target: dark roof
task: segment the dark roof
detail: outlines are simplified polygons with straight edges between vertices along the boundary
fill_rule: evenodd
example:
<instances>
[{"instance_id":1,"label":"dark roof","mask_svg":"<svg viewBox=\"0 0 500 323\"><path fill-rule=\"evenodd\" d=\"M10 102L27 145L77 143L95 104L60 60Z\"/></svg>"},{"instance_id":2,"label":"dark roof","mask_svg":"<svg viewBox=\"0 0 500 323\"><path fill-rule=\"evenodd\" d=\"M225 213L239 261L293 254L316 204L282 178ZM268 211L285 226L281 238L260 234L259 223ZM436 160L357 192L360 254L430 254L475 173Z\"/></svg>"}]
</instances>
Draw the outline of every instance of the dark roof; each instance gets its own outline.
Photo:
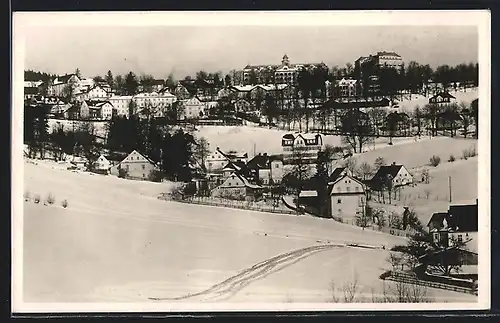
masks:
<instances>
[{"instance_id":1,"label":"dark roof","mask_svg":"<svg viewBox=\"0 0 500 323\"><path fill-rule=\"evenodd\" d=\"M447 218L448 217L448 213L446 212L438 212L433 214L428 222L427 226L429 227L432 222L434 222L436 226L440 229L443 227L443 220Z\"/></svg>"},{"instance_id":2,"label":"dark roof","mask_svg":"<svg viewBox=\"0 0 500 323\"><path fill-rule=\"evenodd\" d=\"M393 164L391 165L381 166L378 170L377 172L368 183L373 189L381 188L382 184L385 183L386 180L389 174L393 179L404 165L399 165Z\"/></svg>"},{"instance_id":3,"label":"dark roof","mask_svg":"<svg viewBox=\"0 0 500 323\"><path fill-rule=\"evenodd\" d=\"M450 205L448 212L449 215L447 220L448 222L448 226L456 232L478 232L478 208L477 204L471 204L469 205Z\"/></svg>"},{"instance_id":4,"label":"dark roof","mask_svg":"<svg viewBox=\"0 0 500 323\"><path fill-rule=\"evenodd\" d=\"M328 179L328 182L335 182L341 175L346 169L346 167L338 167L331 173Z\"/></svg>"},{"instance_id":5,"label":"dark roof","mask_svg":"<svg viewBox=\"0 0 500 323\"><path fill-rule=\"evenodd\" d=\"M59 80L63 83L67 83L72 76L76 76L76 74L75 74L71 73L73 74L68 74L60 76L58 76L58 80Z\"/></svg>"},{"instance_id":6,"label":"dark roof","mask_svg":"<svg viewBox=\"0 0 500 323\"><path fill-rule=\"evenodd\" d=\"M455 97L448 92L441 92L437 94L430 98L429 100L431 100L439 96L443 97L444 98L450 98L455 99Z\"/></svg>"},{"instance_id":7,"label":"dark roof","mask_svg":"<svg viewBox=\"0 0 500 323\"><path fill-rule=\"evenodd\" d=\"M261 169L268 168L269 166L270 159L268 155L266 154L259 154L255 156L248 162L247 167L250 169Z\"/></svg>"}]
</instances>

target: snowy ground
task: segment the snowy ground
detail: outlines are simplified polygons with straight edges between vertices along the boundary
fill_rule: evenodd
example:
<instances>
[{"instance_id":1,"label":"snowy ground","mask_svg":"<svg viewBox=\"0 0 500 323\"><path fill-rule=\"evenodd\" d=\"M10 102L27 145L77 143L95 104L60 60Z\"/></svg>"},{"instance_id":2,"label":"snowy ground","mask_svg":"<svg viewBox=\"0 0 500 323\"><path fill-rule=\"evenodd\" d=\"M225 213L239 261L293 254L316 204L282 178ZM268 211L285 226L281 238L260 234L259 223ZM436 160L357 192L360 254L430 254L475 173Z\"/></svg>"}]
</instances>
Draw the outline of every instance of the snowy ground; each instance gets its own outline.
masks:
<instances>
[{"instance_id":1,"label":"snowy ground","mask_svg":"<svg viewBox=\"0 0 500 323\"><path fill-rule=\"evenodd\" d=\"M178 297L191 293L200 293L184 300L190 302L207 300L232 301L323 302L328 300L331 294L329 287L332 280L340 284L358 274L363 293L380 290L380 282L377 277L387 266L387 251L342 247L334 247L333 243L359 243L390 246L405 242L402 238L360 229L332 221L307 217L289 216L177 203L158 200L156 195L167 190L173 184L130 181L117 178L66 171L52 163L38 162L38 166L25 162L25 191L45 197L50 191L57 200L51 207L24 201L24 261L24 302L144 301L151 302L150 298ZM476 301L475 297L458 293L430 290L436 301ZM298 249L327 244L325 249ZM65 210L59 205L66 198L70 205ZM226 282L207 291L202 291L229 278Z\"/></svg>"},{"instance_id":2,"label":"snowy ground","mask_svg":"<svg viewBox=\"0 0 500 323\"><path fill-rule=\"evenodd\" d=\"M473 157L466 160L457 160L452 163L447 162L435 167L429 167L430 180L429 184L421 183L413 187L406 187L401 190L401 199L392 200L392 206L387 204L371 203L375 207L380 207L397 212L400 215L403 211L403 206L409 206L413 208L424 225L426 226L432 214L436 212L447 212L449 205L449 185L448 180L451 176L452 196L452 203L474 203L478 196L478 157ZM418 169L413 172L418 174Z\"/></svg>"},{"instance_id":3,"label":"snowy ground","mask_svg":"<svg viewBox=\"0 0 500 323\"><path fill-rule=\"evenodd\" d=\"M358 165L363 162L373 165L377 157L383 157L387 163L397 162L395 164L403 164L407 169L429 165L429 159L434 155L441 157L441 163L445 163L452 154L457 160L461 158L464 150L476 147L476 153L479 147L477 139L469 139L442 137L435 137L431 139L428 137L422 137L417 141L413 138L407 138L399 143L391 146L382 143L375 149L355 156L358 161Z\"/></svg>"},{"instance_id":4,"label":"snowy ground","mask_svg":"<svg viewBox=\"0 0 500 323\"><path fill-rule=\"evenodd\" d=\"M425 105L429 103L429 96L417 95L413 94L411 100L406 99L402 101L397 103L399 112L413 112L417 106L422 109ZM478 88L468 88L466 92L462 90L456 91L450 91L449 93L455 97L457 103L463 102L469 105L473 100L478 98Z\"/></svg>"}]
</instances>

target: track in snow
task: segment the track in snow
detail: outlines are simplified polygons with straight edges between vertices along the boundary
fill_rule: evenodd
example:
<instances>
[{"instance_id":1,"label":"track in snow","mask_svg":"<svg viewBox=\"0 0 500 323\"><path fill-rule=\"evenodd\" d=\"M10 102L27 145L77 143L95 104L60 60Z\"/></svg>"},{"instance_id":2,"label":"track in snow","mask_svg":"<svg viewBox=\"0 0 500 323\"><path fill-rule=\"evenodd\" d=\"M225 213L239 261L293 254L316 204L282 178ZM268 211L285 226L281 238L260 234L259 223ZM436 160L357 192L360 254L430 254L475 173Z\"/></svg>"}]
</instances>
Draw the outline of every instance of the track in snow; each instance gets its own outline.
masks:
<instances>
[{"instance_id":1,"label":"track in snow","mask_svg":"<svg viewBox=\"0 0 500 323\"><path fill-rule=\"evenodd\" d=\"M345 245L320 245L303 248L279 255L266 260L254 265L227 279L226 280L200 292L177 297L169 297L161 298L149 297L150 300L163 301L169 300L171 301L188 299L201 297L200 301L209 300L227 300L239 291L252 282L263 278L270 274L283 269L315 253L334 248L345 247Z\"/></svg>"}]
</instances>

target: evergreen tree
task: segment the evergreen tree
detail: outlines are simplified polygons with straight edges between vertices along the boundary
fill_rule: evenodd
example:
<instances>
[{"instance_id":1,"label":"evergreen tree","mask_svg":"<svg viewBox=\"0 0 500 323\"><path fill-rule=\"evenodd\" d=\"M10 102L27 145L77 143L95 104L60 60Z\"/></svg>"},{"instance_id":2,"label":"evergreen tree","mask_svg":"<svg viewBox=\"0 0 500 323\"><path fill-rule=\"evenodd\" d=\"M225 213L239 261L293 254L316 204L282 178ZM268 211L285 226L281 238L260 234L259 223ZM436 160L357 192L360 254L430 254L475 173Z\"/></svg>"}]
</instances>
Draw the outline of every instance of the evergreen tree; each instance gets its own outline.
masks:
<instances>
[{"instance_id":1,"label":"evergreen tree","mask_svg":"<svg viewBox=\"0 0 500 323\"><path fill-rule=\"evenodd\" d=\"M112 70L108 70L108 71L105 77L105 82L113 89L115 89L115 84L113 75L111 71Z\"/></svg>"},{"instance_id":2,"label":"evergreen tree","mask_svg":"<svg viewBox=\"0 0 500 323\"><path fill-rule=\"evenodd\" d=\"M124 91L126 95L135 95L137 92L139 83L136 76L133 72L129 72L126 76L125 78L124 85Z\"/></svg>"}]
</instances>

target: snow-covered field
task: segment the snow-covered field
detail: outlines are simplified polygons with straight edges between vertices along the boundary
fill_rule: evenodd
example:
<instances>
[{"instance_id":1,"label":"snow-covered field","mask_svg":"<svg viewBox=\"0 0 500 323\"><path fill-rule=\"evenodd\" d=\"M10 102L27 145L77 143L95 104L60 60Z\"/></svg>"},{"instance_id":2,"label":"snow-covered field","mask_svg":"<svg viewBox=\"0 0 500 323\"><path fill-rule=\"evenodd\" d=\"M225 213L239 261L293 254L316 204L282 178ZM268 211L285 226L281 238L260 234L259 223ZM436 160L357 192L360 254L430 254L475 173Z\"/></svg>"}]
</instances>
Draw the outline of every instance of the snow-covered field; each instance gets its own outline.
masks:
<instances>
[{"instance_id":1,"label":"snow-covered field","mask_svg":"<svg viewBox=\"0 0 500 323\"><path fill-rule=\"evenodd\" d=\"M461 158L464 150L476 147L476 153L479 148L477 139L469 139L442 137L435 137L431 139L423 137L417 141L412 138L407 138L399 144L394 144L393 146L381 145L376 149L355 156L358 161L358 165L363 162L373 165L377 157L383 157L387 163L397 162L395 164L403 164L407 169L429 165L429 159L434 155L441 157L441 163L446 162L452 154L457 160Z\"/></svg>"},{"instance_id":2,"label":"snow-covered field","mask_svg":"<svg viewBox=\"0 0 500 323\"><path fill-rule=\"evenodd\" d=\"M402 101L397 103L399 112L413 112L417 106L421 109L427 104L429 103L429 95L428 97L421 95L417 95L413 94L411 100L406 99ZM465 93L463 90L455 91L448 92L455 97L457 103L463 102L469 105L473 100L478 98L478 88L468 88Z\"/></svg>"},{"instance_id":3,"label":"snow-covered field","mask_svg":"<svg viewBox=\"0 0 500 323\"><path fill-rule=\"evenodd\" d=\"M424 225L427 224L432 214L436 212L447 212L449 205L449 177L451 177L452 199L452 203L474 203L478 196L478 157L474 157L466 160L457 160L453 163L445 162L436 167L429 167L430 180L429 184L421 183L413 187L405 187L401 192L401 199L392 200L392 205L373 203L373 206L380 207L395 211L400 214L403 212L403 206L411 206L415 211ZM416 174L418 180L419 169L412 172Z\"/></svg>"},{"instance_id":4,"label":"snow-covered field","mask_svg":"<svg viewBox=\"0 0 500 323\"><path fill-rule=\"evenodd\" d=\"M371 295L373 289L380 291L381 284L378 276L388 265L386 261L387 251L332 246L336 243L356 243L390 247L405 241L401 238L325 220L306 217L290 216L185 204L157 200L156 195L168 190L173 183L155 183L131 181L111 177L66 171L52 163L40 162L36 165L25 162L24 188L32 197L39 193L43 199L50 191L56 198L55 204L48 206L24 201L23 290L24 302L105 302L122 301L153 302L149 298L179 297L191 293L200 293L184 300L190 302L205 300L233 301L320 302L328 301L331 294L329 287L332 279L339 285L357 273L362 292ZM429 290L436 301L476 301L475 297L457 293ZM60 207L62 199L68 199L68 209ZM327 244L323 249L298 249ZM229 278L224 283L204 292L208 288Z\"/></svg>"}]
</instances>

